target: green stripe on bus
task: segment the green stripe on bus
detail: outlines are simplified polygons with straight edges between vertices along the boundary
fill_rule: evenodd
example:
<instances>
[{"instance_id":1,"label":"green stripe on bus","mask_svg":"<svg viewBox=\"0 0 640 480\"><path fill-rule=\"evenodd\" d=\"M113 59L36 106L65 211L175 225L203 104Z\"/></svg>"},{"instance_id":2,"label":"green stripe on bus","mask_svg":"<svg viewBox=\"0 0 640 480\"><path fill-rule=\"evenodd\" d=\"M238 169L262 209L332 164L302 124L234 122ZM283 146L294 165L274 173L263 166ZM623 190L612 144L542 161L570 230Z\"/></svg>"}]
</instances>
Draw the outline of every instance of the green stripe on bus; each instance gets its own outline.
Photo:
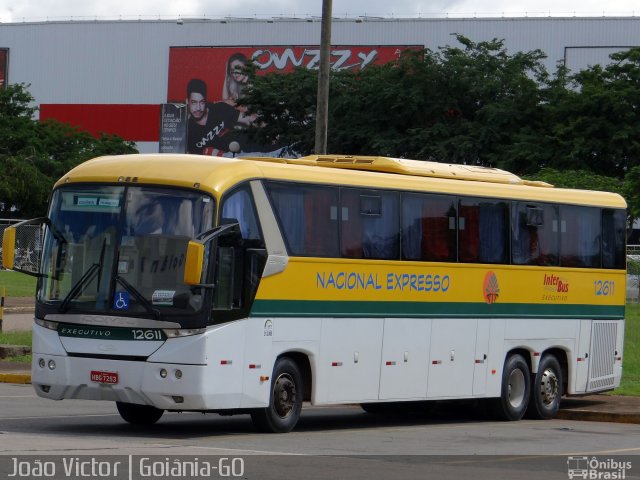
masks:
<instances>
[{"instance_id":1,"label":"green stripe on bus","mask_svg":"<svg viewBox=\"0 0 640 480\"><path fill-rule=\"evenodd\" d=\"M251 314L257 316L277 316L290 317L294 316L359 317L490 317L581 318L615 319L624 317L624 306L586 305L528 304L513 303L507 304L420 302L393 302L381 301L377 302L357 301L319 301L255 300Z\"/></svg>"}]
</instances>

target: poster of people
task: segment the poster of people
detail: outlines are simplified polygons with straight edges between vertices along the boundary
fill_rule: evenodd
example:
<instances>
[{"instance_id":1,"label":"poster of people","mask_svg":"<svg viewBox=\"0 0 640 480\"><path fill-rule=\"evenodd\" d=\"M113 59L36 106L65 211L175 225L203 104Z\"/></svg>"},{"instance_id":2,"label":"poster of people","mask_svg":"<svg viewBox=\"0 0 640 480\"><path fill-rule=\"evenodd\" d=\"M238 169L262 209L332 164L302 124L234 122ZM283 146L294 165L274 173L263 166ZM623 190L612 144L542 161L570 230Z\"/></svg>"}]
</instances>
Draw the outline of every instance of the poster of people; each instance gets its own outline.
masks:
<instances>
[{"instance_id":1,"label":"poster of people","mask_svg":"<svg viewBox=\"0 0 640 480\"><path fill-rule=\"evenodd\" d=\"M186 149L187 153L221 156L249 155L268 156L282 156L287 149L284 145L260 145L252 142L242 129L255 121L255 117L247 113L245 109L237 104L237 100L242 97L248 78L243 69L248 62L253 62L260 74L291 71L296 67L315 69L319 68L320 50L318 46L259 46L255 47L171 47L169 56L168 103L185 103L187 108ZM330 64L336 70L365 68L371 64L381 64L396 59L404 49L423 47L409 46L332 46Z\"/></svg>"},{"instance_id":2,"label":"poster of people","mask_svg":"<svg viewBox=\"0 0 640 480\"><path fill-rule=\"evenodd\" d=\"M8 49L4 49L0 48L0 89L5 88L8 80L7 76L8 70Z\"/></svg>"}]
</instances>

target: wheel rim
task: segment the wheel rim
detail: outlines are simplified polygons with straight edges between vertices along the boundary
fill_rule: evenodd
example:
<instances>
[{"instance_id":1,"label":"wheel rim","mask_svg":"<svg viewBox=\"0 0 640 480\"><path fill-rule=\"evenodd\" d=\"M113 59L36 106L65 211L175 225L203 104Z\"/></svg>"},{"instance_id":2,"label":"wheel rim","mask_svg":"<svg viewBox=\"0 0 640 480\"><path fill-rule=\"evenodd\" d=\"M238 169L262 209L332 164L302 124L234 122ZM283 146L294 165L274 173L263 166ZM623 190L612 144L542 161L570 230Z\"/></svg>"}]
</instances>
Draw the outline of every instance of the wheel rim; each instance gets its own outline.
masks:
<instances>
[{"instance_id":1,"label":"wheel rim","mask_svg":"<svg viewBox=\"0 0 640 480\"><path fill-rule=\"evenodd\" d=\"M296 400L296 385L291 375L284 373L279 376L274 384L273 397L273 403L276 413L282 418L288 417L292 412L294 408Z\"/></svg>"},{"instance_id":2,"label":"wheel rim","mask_svg":"<svg viewBox=\"0 0 640 480\"><path fill-rule=\"evenodd\" d=\"M554 403L558 397L559 387L558 377L552 369L545 369L542 375L541 382L541 396L543 404L550 405Z\"/></svg>"},{"instance_id":3,"label":"wheel rim","mask_svg":"<svg viewBox=\"0 0 640 480\"><path fill-rule=\"evenodd\" d=\"M526 389L525 384L525 377L523 372L519 369L515 369L510 373L508 381L508 400L510 405L514 408L520 407L525 398Z\"/></svg>"}]
</instances>

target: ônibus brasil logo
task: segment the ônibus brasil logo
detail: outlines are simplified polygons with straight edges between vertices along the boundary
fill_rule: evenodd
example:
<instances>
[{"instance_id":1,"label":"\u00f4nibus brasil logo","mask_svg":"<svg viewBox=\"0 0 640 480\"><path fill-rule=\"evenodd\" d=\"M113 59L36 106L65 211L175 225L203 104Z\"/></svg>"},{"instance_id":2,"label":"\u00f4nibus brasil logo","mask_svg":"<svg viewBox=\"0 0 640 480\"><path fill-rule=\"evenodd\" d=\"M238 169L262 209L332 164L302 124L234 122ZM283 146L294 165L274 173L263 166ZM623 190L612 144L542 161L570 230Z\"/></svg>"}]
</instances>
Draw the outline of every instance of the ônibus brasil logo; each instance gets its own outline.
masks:
<instances>
[{"instance_id":1,"label":"\u00f4nibus brasil logo","mask_svg":"<svg viewBox=\"0 0 640 480\"><path fill-rule=\"evenodd\" d=\"M499 296L500 290L497 277L494 272L490 271L485 275L483 286L483 295L485 300L487 304L491 304L495 303Z\"/></svg>"},{"instance_id":2,"label":"\u00f4nibus brasil logo","mask_svg":"<svg viewBox=\"0 0 640 480\"><path fill-rule=\"evenodd\" d=\"M632 462L614 458L607 458L603 460L594 456L590 458L587 456L569 456L567 460L568 474L569 479L579 478L587 480L623 480L627 478L627 471L632 469Z\"/></svg>"}]
</instances>

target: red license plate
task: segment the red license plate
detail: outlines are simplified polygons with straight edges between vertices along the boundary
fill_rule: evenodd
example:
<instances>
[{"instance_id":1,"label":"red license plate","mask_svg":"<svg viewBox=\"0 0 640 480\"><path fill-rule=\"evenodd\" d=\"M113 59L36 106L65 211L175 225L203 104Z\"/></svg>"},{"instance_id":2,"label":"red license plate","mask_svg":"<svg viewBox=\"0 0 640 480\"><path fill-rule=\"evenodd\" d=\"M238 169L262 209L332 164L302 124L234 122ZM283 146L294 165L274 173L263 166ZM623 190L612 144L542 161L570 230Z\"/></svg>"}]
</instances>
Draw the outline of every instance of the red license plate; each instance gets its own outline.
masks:
<instances>
[{"instance_id":1,"label":"red license plate","mask_svg":"<svg viewBox=\"0 0 640 480\"><path fill-rule=\"evenodd\" d=\"M100 383L109 384L118 384L118 373L116 372L94 371L91 371L91 381Z\"/></svg>"}]
</instances>

